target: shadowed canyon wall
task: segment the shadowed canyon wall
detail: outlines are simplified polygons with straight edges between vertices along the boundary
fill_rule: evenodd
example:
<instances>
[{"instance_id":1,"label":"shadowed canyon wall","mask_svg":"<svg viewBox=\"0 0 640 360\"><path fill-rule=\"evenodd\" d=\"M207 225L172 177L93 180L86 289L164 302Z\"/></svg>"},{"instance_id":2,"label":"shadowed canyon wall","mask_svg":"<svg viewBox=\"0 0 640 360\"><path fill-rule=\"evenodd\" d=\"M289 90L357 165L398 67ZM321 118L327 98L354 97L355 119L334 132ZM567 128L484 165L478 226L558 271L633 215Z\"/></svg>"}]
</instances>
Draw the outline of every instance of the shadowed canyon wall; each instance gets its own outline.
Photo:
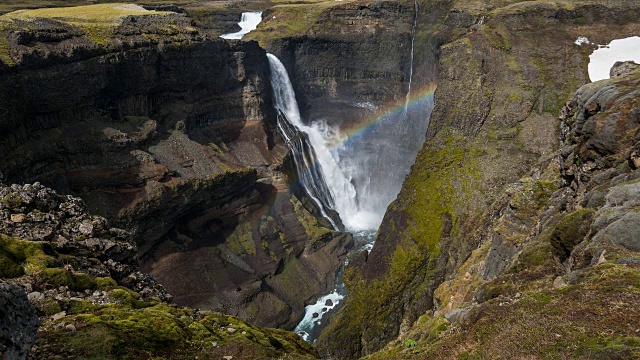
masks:
<instances>
[{"instance_id":1,"label":"shadowed canyon wall","mask_svg":"<svg viewBox=\"0 0 640 360\"><path fill-rule=\"evenodd\" d=\"M91 211L135 232L143 268L165 284L178 304L224 311L263 325L293 328L302 316L304 303L330 288L351 242L350 236L328 230L289 192L287 152L276 132L266 53L254 42L226 42L201 29L183 14L169 13L163 16L134 15L123 17L108 38L99 38L102 33L50 19L2 20L8 44L1 59L0 129L1 179L5 182L41 182L62 192L82 196Z\"/></svg>"}]
</instances>

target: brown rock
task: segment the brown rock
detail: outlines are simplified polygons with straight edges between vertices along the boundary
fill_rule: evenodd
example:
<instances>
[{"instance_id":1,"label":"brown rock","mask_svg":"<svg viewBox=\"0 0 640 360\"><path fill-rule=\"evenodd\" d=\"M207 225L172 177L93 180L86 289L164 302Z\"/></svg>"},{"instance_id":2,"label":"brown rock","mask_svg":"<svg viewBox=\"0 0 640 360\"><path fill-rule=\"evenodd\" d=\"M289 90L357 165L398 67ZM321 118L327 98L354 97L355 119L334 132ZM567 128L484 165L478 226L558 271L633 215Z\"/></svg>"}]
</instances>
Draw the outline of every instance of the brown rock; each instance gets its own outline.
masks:
<instances>
[{"instance_id":1,"label":"brown rock","mask_svg":"<svg viewBox=\"0 0 640 360\"><path fill-rule=\"evenodd\" d=\"M23 222L25 218L25 214L11 214L11 221L18 223L22 223Z\"/></svg>"}]
</instances>

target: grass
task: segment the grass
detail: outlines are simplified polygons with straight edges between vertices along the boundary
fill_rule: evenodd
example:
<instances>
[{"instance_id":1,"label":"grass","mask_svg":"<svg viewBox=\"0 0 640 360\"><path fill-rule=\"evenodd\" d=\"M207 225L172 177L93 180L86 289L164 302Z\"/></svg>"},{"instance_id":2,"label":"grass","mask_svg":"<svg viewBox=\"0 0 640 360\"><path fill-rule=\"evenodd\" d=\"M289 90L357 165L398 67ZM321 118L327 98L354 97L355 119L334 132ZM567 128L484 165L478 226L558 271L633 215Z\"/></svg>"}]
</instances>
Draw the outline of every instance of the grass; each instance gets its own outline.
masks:
<instances>
[{"instance_id":1,"label":"grass","mask_svg":"<svg viewBox=\"0 0 640 360\"><path fill-rule=\"evenodd\" d=\"M97 3L100 5L114 3L119 3L122 1L114 0L3 0L0 6L0 14L6 13L18 10L27 9L32 9L64 7L70 7L90 5L94 5ZM181 5L185 5L194 3L194 0L132 0L126 2L133 4L156 5L168 4Z\"/></svg>"},{"instance_id":2,"label":"grass","mask_svg":"<svg viewBox=\"0 0 640 360\"><path fill-rule=\"evenodd\" d=\"M258 40L262 46L266 46L268 42L275 39L305 36L317 22L321 14L328 9L338 5L344 4L345 2L328 1L312 2L302 4L298 3L292 4L287 4L288 0L281 5L278 5L271 8L268 17L263 20L258 29L245 36L246 40Z\"/></svg>"},{"instance_id":3,"label":"grass","mask_svg":"<svg viewBox=\"0 0 640 360\"><path fill-rule=\"evenodd\" d=\"M44 18L51 19L66 23L80 28L86 32L86 36L97 44L105 46L111 42L111 38L114 34L115 27L119 25L125 16L147 16L151 15L156 16L161 16L169 14L171 12L163 12L149 11L135 5L120 3L115 3L111 4L103 4L73 7L55 8L47 8L31 10L20 10L1 16L5 20L15 20L34 21L39 18Z\"/></svg>"},{"instance_id":4,"label":"grass","mask_svg":"<svg viewBox=\"0 0 640 360\"><path fill-rule=\"evenodd\" d=\"M558 289L526 294L520 301L505 304L497 299L483 304L471 312L469 323L451 329L435 338L428 334L430 327L425 321L422 332L430 341L418 341L415 348L419 353L400 354L398 350L405 346L401 343L366 359L396 359L403 358L426 359L586 359L630 359L640 357L640 338L637 320L640 315L640 269L609 263L591 268L577 284ZM414 331L410 336L417 336Z\"/></svg>"}]
</instances>

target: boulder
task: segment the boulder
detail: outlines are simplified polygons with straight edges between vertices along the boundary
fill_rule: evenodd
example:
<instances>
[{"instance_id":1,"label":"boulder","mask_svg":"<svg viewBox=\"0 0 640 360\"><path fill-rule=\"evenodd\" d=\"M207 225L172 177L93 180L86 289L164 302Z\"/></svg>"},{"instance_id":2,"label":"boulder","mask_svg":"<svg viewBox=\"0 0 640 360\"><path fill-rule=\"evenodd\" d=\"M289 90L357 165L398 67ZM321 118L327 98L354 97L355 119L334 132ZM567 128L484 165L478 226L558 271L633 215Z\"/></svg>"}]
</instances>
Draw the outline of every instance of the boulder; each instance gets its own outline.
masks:
<instances>
[{"instance_id":1,"label":"boulder","mask_svg":"<svg viewBox=\"0 0 640 360\"><path fill-rule=\"evenodd\" d=\"M24 290L17 286L8 284L4 282L0 282L0 358L5 359L17 360L20 359L27 359L31 347L35 339L36 332L38 325L38 319L36 311L32 304L30 303Z\"/></svg>"}]
</instances>

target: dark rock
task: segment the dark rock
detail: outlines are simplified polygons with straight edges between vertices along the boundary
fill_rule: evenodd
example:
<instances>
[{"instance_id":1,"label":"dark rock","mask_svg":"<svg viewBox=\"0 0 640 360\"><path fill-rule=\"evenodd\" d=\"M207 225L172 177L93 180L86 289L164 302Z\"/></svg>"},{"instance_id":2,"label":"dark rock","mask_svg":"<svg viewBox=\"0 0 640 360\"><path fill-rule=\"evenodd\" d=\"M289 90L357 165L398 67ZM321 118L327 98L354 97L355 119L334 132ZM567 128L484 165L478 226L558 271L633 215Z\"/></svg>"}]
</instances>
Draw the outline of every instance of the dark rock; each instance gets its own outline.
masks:
<instances>
[{"instance_id":1,"label":"dark rock","mask_svg":"<svg viewBox=\"0 0 640 360\"><path fill-rule=\"evenodd\" d=\"M12 236L49 242L57 251L100 260L99 267L83 263L74 271L92 270L91 275L108 276L148 297L155 296L152 277L134 270L139 254L144 269L167 286L177 304L224 311L264 325L293 328L304 312L303 301L326 292L352 243L351 236L326 230L290 191L282 163L287 151L277 134L266 53L256 42L228 42L197 26L196 22L171 5L156 8L180 13L157 16L126 16L114 30L115 36L97 44L72 22L40 20L13 23L7 31L13 66L0 69L0 181L21 183L38 181L63 193L76 195L85 200L46 197L54 211L43 219L29 210L38 194L20 190L31 197L20 203L7 200ZM132 234L111 234L105 218L115 227L128 229ZM190 7L184 10L195 15L201 7ZM86 215L88 211L99 216L65 220Z\"/></svg>"},{"instance_id":2,"label":"dark rock","mask_svg":"<svg viewBox=\"0 0 640 360\"><path fill-rule=\"evenodd\" d=\"M553 247L553 253L562 261L566 260L575 246L584 240L589 231L590 225L595 213L594 209L581 209L564 216L555 228L551 236L551 244Z\"/></svg>"},{"instance_id":3,"label":"dark rock","mask_svg":"<svg viewBox=\"0 0 640 360\"><path fill-rule=\"evenodd\" d=\"M332 305L333 307L333 301L331 299L327 299L325 302L325 306L331 307Z\"/></svg>"},{"instance_id":4,"label":"dark rock","mask_svg":"<svg viewBox=\"0 0 640 360\"><path fill-rule=\"evenodd\" d=\"M27 359L32 345L34 343L36 332L38 325L38 318L35 309L28 299L24 291L18 286L0 282L0 355L4 359Z\"/></svg>"},{"instance_id":5,"label":"dark rock","mask_svg":"<svg viewBox=\"0 0 640 360\"><path fill-rule=\"evenodd\" d=\"M628 212L599 232L594 236L593 240L611 243L622 246L632 251L640 251L640 212Z\"/></svg>"},{"instance_id":6,"label":"dark rock","mask_svg":"<svg viewBox=\"0 0 640 360\"><path fill-rule=\"evenodd\" d=\"M640 70L640 65L632 61L617 61L610 70L610 78L617 78L622 77L632 72Z\"/></svg>"}]
</instances>

